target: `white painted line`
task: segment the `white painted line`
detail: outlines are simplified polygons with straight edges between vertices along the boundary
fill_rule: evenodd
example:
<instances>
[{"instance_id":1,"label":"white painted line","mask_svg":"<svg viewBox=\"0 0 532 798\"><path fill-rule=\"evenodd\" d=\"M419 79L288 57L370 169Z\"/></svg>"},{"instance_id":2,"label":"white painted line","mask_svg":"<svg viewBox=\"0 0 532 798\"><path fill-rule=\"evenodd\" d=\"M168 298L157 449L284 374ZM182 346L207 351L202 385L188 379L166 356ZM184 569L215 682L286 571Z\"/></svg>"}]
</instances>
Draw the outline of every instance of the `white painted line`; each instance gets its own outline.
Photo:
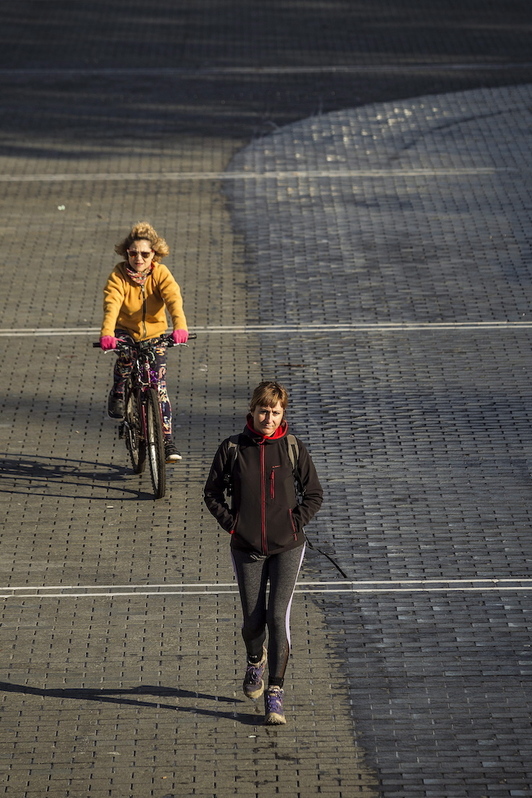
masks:
<instances>
[{"instance_id":1,"label":"white painted line","mask_svg":"<svg viewBox=\"0 0 532 798\"><path fill-rule=\"evenodd\" d=\"M93 593L68 593L50 594L44 595L37 593L10 595L0 595L0 599L9 599L13 598L20 599L32 599L71 598L109 598L132 597L163 596L190 595L203 595L207 596L229 594L238 595L237 589L234 590L223 590L214 592L206 591L165 591L121 592L115 593L111 592Z\"/></svg>"},{"instance_id":2,"label":"white painted line","mask_svg":"<svg viewBox=\"0 0 532 798\"><path fill-rule=\"evenodd\" d=\"M302 594L336 594L340 593L361 594L398 593L445 593L460 592L464 593L479 592L532 592L532 586L527 586L459 587L402 587L360 588L348 586L344 587L319 589L306 589L296 588L295 593ZM11 595L0 595L0 600L17 599L64 599L101 598L105 599L127 597L155 597L178 596L210 596L231 595L238 596L237 588L233 590L205 591L146 591L136 592L68 593L50 594L44 595L36 593Z\"/></svg>"},{"instance_id":3,"label":"white painted line","mask_svg":"<svg viewBox=\"0 0 532 798\"><path fill-rule=\"evenodd\" d=\"M351 333L430 331L523 330L532 329L532 321L483 321L461 322L374 322L351 322L327 324L306 325L284 324L265 324L191 327L189 331L201 335L221 335L225 334L236 335L262 334L289 335L319 335L332 333L353 332ZM98 336L100 331L98 327L84 328L0 328L0 337L48 337L73 335L78 336Z\"/></svg>"},{"instance_id":4,"label":"white painted line","mask_svg":"<svg viewBox=\"0 0 532 798\"><path fill-rule=\"evenodd\" d=\"M349 593L357 594L400 593L503 592L532 591L532 579L495 579L406 580L374 581L337 581L329 582L309 581L297 582L296 593L301 594ZM0 591L11 591L0 594L0 599L43 599L58 598L62 599L139 597L160 596L183 596L188 595L201 596L238 595L236 584L225 583L189 584L102 586L75 586L1 587Z\"/></svg>"},{"instance_id":5,"label":"white painted line","mask_svg":"<svg viewBox=\"0 0 532 798\"><path fill-rule=\"evenodd\" d=\"M426 585L457 584L461 585L472 584L496 585L509 583L514 584L529 584L532 588L532 578L477 578L435 579L412 579L390 580L364 580L356 581L342 580L341 584L347 584L355 586L366 585L403 585L407 584L416 585ZM308 586L306 585L318 586L337 585L338 582L305 581L296 583L300 586Z\"/></svg>"},{"instance_id":6,"label":"white painted line","mask_svg":"<svg viewBox=\"0 0 532 798\"><path fill-rule=\"evenodd\" d=\"M305 591L297 590L295 592L316 593L368 593L372 594L381 593L410 593L423 592L427 593L474 592L527 591L532 591L532 586L485 587L464 587L445 587L411 587L397 588L393 587L371 588L362 589L356 588L341 588L318 590L313 589Z\"/></svg>"},{"instance_id":7,"label":"white painted line","mask_svg":"<svg viewBox=\"0 0 532 798\"><path fill-rule=\"evenodd\" d=\"M380 331L440 330L509 329L532 328L532 321L504 321L440 322L352 322L310 325L292 325L288 324L260 325L238 325L214 327L197 327L191 328L191 332L202 333L232 333L291 333L313 333L318 335L322 332L357 332Z\"/></svg>"},{"instance_id":8,"label":"white painted line","mask_svg":"<svg viewBox=\"0 0 532 798\"><path fill-rule=\"evenodd\" d=\"M325 74L394 74L398 73L413 74L429 72L488 71L528 70L532 66L531 62L517 62L505 63L484 61L477 63L406 64L393 62L388 64L364 65L351 64L339 65L299 65L255 66L251 65L239 66L220 66L189 68L185 67L171 67L93 68L59 68L37 69L27 68L13 69L5 68L0 70L0 78L32 77L32 81L61 77L153 77L158 76L200 78L205 75Z\"/></svg>"},{"instance_id":9,"label":"white painted line","mask_svg":"<svg viewBox=\"0 0 532 798\"><path fill-rule=\"evenodd\" d=\"M92 328L10 328L0 329L0 336L26 337L27 336L41 337L48 336L81 335L90 335L99 336L100 328Z\"/></svg>"},{"instance_id":10,"label":"white painted line","mask_svg":"<svg viewBox=\"0 0 532 798\"><path fill-rule=\"evenodd\" d=\"M17 591L27 590L42 591L52 590L59 591L84 590L98 590L102 591L115 590L140 590L148 588L151 590L170 588L196 588L201 585L203 589L212 588L217 590L220 588L234 588L236 583L199 583L172 584L168 583L149 585L133 585L129 584L123 585L68 585L38 586L28 586L10 587L6 586L0 587L0 591L10 590Z\"/></svg>"},{"instance_id":11,"label":"white painted line","mask_svg":"<svg viewBox=\"0 0 532 798\"><path fill-rule=\"evenodd\" d=\"M79 173L4 174L0 175L0 183L34 183L45 182L56 183L79 182L116 182L139 181L150 182L159 181L170 182L203 181L272 180L280 181L295 180L306 180L347 178L358 180L365 178L377 179L423 177L437 178L442 177L487 176L498 174L521 173L529 171L524 165L522 169L515 167L484 167L431 169L399 168L358 170L354 169L308 170L253 172L158 172L137 173L133 172Z\"/></svg>"},{"instance_id":12,"label":"white painted line","mask_svg":"<svg viewBox=\"0 0 532 798\"><path fill-rule=\"evenodd\" d=\"M61 591L78 590L118 590L122 589L130 591L147 589L151 590L173 588L196 588L200 586L204 589L211 588L215 589L236 587L236 583L233 581L229 583L205 583L201 582L189 583L134 584L112 585L56 585L48 586L44 585L32 586L27 585L21 586L0 586L0 591L7 590L17 591L28 590L42 591L49 590ZM442 578L424 579L374 580L342 580L340 584L356 586L365 585L371 586L378 585L401 585L410 584L414 585L453 584L465 585L470 584L484 584L491 585L524 583L532 585L532 578L466 578L446 579ZM339 581L320 581L304 580L296 583L301 588L309 586L336 586Z\"/></svg>"}]
</instances>

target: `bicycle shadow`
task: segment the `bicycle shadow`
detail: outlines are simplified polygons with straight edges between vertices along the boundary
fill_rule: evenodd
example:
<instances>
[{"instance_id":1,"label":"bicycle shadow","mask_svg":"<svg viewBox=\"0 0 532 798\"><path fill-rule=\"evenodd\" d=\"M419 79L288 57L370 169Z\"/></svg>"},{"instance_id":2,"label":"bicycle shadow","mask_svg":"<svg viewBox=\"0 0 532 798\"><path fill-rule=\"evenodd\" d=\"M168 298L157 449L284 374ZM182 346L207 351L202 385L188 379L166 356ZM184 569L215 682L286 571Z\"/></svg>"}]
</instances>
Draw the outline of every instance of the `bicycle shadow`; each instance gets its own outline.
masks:
<instances>
[{"instance_id":1,"label":"bicycle shadow","mask_svg":"<svg viewBox=\"0 0 532 798\"><path fill-rule=\"evenodd\" d=\"M245 725L257 725L258 721L257 715L238 712L237 707L231 712L202 708L195 706L184 706L156 701L136 700L133 696L153 696L163 698L187 699L211 701L220 704L243 704L243 700L200 693L179 688L172 688L148 685L122 689L76 688L40 688L8 682L0 682L0 692L16 694L83 701L95 701L100 703L123 704L138 707L144 707L169 710L232 720L238 720Z\"/></svg>"},{"instance_id":2,"label":"bicycle shadow","mask_svg":"<svg viewBox=\"0 0 532 798\"><path fill-rule=\"evenodd\" d=\"M134 474L129 466L115 465L108 463L104 465L98 462L34 455L30 458L24 455L16 456L2 456L1 470L2 474L2 484L0 492L15 494L30 494L40 496L55 496L65 498L89 498L96 501L99 497L102 501L109 501L109 491L120 492L120 498L135 500L153 497L149 489L131 487L128 483L149 478L145 475ZM85 497L79 490L70 494L65 492L64 487L70 485L80 488L90 484L91 490ZM95 492L98 488L106 492L100 498ZM53 485L61 486L61 490L53 491Z\"/></svg>"}]
</instances>

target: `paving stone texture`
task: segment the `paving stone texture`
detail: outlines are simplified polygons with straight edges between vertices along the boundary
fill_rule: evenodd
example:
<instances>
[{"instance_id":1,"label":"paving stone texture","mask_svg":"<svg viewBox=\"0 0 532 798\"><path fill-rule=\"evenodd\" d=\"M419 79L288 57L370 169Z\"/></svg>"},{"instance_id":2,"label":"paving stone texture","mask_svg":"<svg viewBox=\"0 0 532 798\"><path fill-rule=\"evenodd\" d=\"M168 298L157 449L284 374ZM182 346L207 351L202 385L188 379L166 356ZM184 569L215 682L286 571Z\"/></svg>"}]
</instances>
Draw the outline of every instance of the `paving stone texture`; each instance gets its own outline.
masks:
<instances>
[{"instance_id":1,"label":"paving stone texture","mask_svg":"<svg viewBox=\"0 0 532 798\"><path fill-rule=\"evenodd\" d=\"M2 5L0 156L3 298L0 337L5 368L0 435L2 457L0 567L2 677L0 794L13 798L189 798L328 795L332 798L507 798L532 795L531 616L530 255L532 79L529 3L379 2L208 1L141 4L44 1ZM276 376L292 391L292 429L309 443L327 493L324 508L307 532L312 541L293 606L294 647L286 685L288 726L264 728L260 708L243 698L240 616L226 540L202 505L202 487L216 443L242 425L250 389L262 378ZM199 336L188 348L170 352L170 384L183 463L169 470L168 496L154 502L147 478L131 475L123 445L104 411L112 358L92 349L100 320L102 286L115 261L112 249L134 220L148 217L171 244L169 264L183 288L187 317Z\"/></svg>"}]
</instances>

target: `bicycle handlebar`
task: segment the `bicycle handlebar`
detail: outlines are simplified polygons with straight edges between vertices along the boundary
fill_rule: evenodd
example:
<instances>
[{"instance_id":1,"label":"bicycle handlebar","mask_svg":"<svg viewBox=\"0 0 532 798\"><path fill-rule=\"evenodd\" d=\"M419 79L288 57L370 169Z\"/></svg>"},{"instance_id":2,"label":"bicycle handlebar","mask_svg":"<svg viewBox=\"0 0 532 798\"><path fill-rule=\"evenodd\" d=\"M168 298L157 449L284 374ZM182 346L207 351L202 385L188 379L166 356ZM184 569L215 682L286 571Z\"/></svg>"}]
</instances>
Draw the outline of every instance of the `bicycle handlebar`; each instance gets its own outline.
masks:
<instances>
[{"instance_id":1,"label":"bicycle handlebar","mask_svg":"<svg viewBox=\"0 0 532 798\"><path fill-rule=\"evenodd\" d=\"M157 341L157 344L162 344L168 347L179 346L186 344L176 344L173 340L171 333L170 335L163 335L156 339L147 339ZM197 333L190 333L187 340L192 340L197 338ZM92 347L101 349L100 342L92 342ZM130 343L121 338L116 339L121 343L126 344ZM109 351L117 351L115 350L106 350ZM135 343L142 343L140 342L132 342Z\"/></svg>"}]
</instances>

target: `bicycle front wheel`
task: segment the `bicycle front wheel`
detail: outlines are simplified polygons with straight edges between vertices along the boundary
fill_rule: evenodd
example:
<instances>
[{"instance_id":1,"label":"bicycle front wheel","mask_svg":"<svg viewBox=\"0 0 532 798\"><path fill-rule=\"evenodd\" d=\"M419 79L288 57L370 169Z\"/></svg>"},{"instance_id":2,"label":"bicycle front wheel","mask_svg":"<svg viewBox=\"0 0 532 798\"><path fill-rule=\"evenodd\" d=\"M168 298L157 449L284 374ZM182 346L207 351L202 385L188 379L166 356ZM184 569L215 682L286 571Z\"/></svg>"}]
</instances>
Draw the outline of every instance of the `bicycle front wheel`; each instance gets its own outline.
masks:
<instances>
[{"instance_id":1,"label":"bicycle front wheel","mask_svg":"<svg viewBox=\"0 0 532 798\"><path fill-rule=\"evenodd\" d=\"M134 472L139 474L143 472L145 468L146 458L146 442L142 432L141 411L139 397L129 386L125 392L124 435L127 449L130 456L132 467Z\"/></svg>"},{"instance_id":2,"label":"bicycle front wheel","mask_svg":"<svg viewBox=\"0 0 532 798\"><path fill-rule=\"evenodd\" d=\"M151 479L154 492L156 498L161 498L165 495L166 485L166 464L161 414L157 389L151 389L147 392L145 409L146 411L146 423L147 453L150 467Z\"/></svg>"}]
</instances>

